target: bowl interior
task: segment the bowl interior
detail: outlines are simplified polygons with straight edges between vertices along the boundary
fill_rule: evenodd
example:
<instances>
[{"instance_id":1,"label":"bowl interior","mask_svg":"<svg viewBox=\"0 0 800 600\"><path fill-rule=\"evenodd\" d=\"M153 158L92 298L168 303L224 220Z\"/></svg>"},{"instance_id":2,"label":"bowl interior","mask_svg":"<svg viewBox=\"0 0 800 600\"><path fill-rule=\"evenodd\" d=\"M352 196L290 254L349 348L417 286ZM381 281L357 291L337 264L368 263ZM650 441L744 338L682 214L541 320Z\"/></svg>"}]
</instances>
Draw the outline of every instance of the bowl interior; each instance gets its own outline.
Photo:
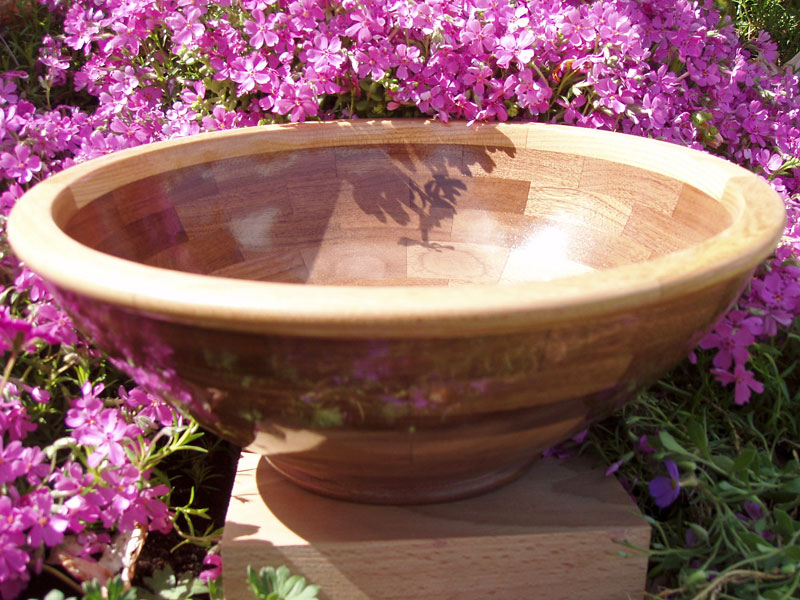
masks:
<instances>
[{"instance_id":1,"label":"bowl interior","mask_svg":"<svg viewBox=\"0 0 800 600\"><path fill-rule=\"evenodd\" d=\"M729 226L733 219L721 203L687 184L630 165L572 154L511 147L406 143L398 144L340 146L267 153L213 161L145 177L100 196L77 212L64 227L67 234L93 249L147 265L217 276L278 282L341 285L447 285L541 281L640 262L700 244Z\"/></svg>"}]
</instances>

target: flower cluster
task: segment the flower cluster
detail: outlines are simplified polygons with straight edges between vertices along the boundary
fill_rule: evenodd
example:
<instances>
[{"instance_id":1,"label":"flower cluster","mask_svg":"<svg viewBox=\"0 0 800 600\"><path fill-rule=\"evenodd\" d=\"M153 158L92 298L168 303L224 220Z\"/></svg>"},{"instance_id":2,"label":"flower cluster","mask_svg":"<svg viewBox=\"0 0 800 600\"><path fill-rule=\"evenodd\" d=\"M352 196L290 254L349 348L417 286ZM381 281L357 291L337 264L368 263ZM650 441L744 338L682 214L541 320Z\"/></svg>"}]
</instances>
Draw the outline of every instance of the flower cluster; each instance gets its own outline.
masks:
<instances>
[{"instance_id":1,"label":"flower cluster","mask_svg":"<svg viewBox=\"0 0 800 600\"><path fill-rule=\"evenodd\" d=\"M0 221L28 187L69 166L125 147L207 131L266 123L341 118L429 116L443 120L534 120L613 130L661 139L721 155L762 175L785 200L789 219L783 246L760 271L737 305L702 342L702 348L714 350L713 372L720 382L736 384L736 403L746 403L762 387L747 368L750 345L776 333L800 315L800 272L795 262L800 249L800 86L797 73L777 67L775 47L765 35L744 44L709 0L413 0L163 0L156 3L125 0L40 0L57 18L58 30L42 37L36 67L0 73ZM142 450L159 425L172 425L173 412L138 388L109 395L97 376L82 371L66 409L64 448L73 449L72 458L53 446L50 457L30 440L49 395L62 389L49 380L50 389L13 380L11 367L3 380L0 415L2 496L0 587L9 598L42 554L68 534L85 536L86 548L93 548L97 527L167 527L165 506L157 499L166 490L150 484ZM50 351L92 353L38 278L5 251L0 259L7 287L0 316L0 351L9 362ZM50 106L57 90L73 93L79 102ZM11 311L12 299L24 296L27 301Z\"/></svg>"},{"instance_id":2,"label":"flower cluster","mask_svg":"<svg viewBox=\"0 0 800 600\"><path fill-rule=\"evenodd\" d=\"M12 317L5 312L0 324L3 340L11 340L8 367L0 385L0 534L3 551L0 561L0 598L13 598L27 584L30 569L39 569L49 549L70 546L70 556L89 560L109 542L109 532L125 533L137 528L165 531L171 530L171 513L162 498L170 491L165 485L151 483L152 468L148 466L151 446L146 434L176 423L171 411L167 421L150 419L147 410L158 404L142 397L146 393L135 387L130 393L121 388L117 399L103 398L104 386L86 381L75 398L68 398L64 435L45 444L36 437L41 422L45 429L57 429L47 418L48 413L63 420L60 409L50 410L51 394L41 387L33 387L11 375L15 361L25 352L42 351L41 347L55 342L48 332L26 320Z\"/></svg>"}]
</instances>

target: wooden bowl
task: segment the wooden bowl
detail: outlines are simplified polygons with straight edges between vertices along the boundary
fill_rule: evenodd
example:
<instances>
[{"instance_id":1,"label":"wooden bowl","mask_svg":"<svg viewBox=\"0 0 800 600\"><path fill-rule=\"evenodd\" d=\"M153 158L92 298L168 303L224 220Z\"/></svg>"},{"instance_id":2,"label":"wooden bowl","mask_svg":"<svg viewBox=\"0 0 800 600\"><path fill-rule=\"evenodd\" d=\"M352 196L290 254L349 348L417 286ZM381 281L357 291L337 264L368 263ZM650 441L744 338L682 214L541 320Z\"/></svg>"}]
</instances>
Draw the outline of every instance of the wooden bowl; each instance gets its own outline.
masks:
<instances>
[{"instance_id":1,"label":"wooden bowl","mask_svg":"<svg viewBox=\"0 0 800 600\"><path fill-rule=\"evenodd\" d=\"M48 281L67 310L98 346L125 363L138 382L194 416L217 434L266 455L276 468L301 486L335 497L367 502L414 503L460 498L484 491L516 477L545 449L603 417L688 354L709 326L732 305L756 266L771 253L785 226L784 204L765 182L741 168L703 153L652 140L599 131L540 124L467 125L407 120L327 122L242 129L168 141L113 154L69 169L36 186L19 201L10 218L9 239L19 258Z\"/></svg>"}]
</instances>

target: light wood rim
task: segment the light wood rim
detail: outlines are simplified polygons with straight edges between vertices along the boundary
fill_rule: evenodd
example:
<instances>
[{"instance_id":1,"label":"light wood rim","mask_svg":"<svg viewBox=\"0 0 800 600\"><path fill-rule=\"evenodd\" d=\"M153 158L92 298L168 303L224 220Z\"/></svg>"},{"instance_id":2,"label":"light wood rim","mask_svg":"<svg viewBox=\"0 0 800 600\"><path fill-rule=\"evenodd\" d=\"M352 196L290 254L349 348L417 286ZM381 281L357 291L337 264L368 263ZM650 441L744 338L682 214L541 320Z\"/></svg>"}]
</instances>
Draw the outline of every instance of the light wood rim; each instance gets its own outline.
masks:
<instances>
[{"instance_id":1,"label":"light wood rim","mask_svg":"<svg viewBox=\"0 0 800 600\"><path fill-rule=\"evenodd\" d=\"M546 124L484 124L472 126L416 120L342 121L256 127L203 134L133 148L76 165L35 186L20 199L10 215L8 234L12 249L25 264L54 285L102 301L157 315L161 318L222 329L308 336L354 337L401 337L464 336L479 333L500 333L549 322L579 319L678 297L749 272L771 253L783 233L786 217L783 202L765 181L739 166L704 153L660 141L602 131ZM512 145L547 151L569 152L637 167L682 181L719 200L734 217L731 226L700 245L647 261L545 282L459 287L371 287L304 285L241 280L178 272L144 265L98 252L71 239L60 227L85 204L121 185L169 170L247 154L318 147L406 142L420 144Z\"/></svg>"}]
</instances>

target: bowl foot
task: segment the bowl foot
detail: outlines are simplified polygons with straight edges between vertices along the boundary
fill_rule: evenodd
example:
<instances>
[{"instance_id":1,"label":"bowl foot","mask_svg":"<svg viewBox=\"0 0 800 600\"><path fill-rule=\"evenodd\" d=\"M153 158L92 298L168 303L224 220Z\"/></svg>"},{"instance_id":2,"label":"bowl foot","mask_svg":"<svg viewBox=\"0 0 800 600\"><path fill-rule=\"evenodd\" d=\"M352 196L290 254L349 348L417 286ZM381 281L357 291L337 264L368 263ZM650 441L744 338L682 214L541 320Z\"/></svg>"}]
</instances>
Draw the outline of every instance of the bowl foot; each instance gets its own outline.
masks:
<instances>
[{"instance_id":1,"label":"bowl foot","mask_svg":"<svg viewBox=\"0 0 800 600\"><path fill-rule=\"evenodd\" d=\"M493 490L522 476L536 460L537 455L487 473L442 477L427 477L423 475L416 478L369 477L344 479L332 477L328 479L315 476L286 463L279 458L265 457L268 462L280 473L293 483L309 491L325 496L352 502L375 504L424 504L453 501L476 496Z\"/></svg>"}]
</instances>

